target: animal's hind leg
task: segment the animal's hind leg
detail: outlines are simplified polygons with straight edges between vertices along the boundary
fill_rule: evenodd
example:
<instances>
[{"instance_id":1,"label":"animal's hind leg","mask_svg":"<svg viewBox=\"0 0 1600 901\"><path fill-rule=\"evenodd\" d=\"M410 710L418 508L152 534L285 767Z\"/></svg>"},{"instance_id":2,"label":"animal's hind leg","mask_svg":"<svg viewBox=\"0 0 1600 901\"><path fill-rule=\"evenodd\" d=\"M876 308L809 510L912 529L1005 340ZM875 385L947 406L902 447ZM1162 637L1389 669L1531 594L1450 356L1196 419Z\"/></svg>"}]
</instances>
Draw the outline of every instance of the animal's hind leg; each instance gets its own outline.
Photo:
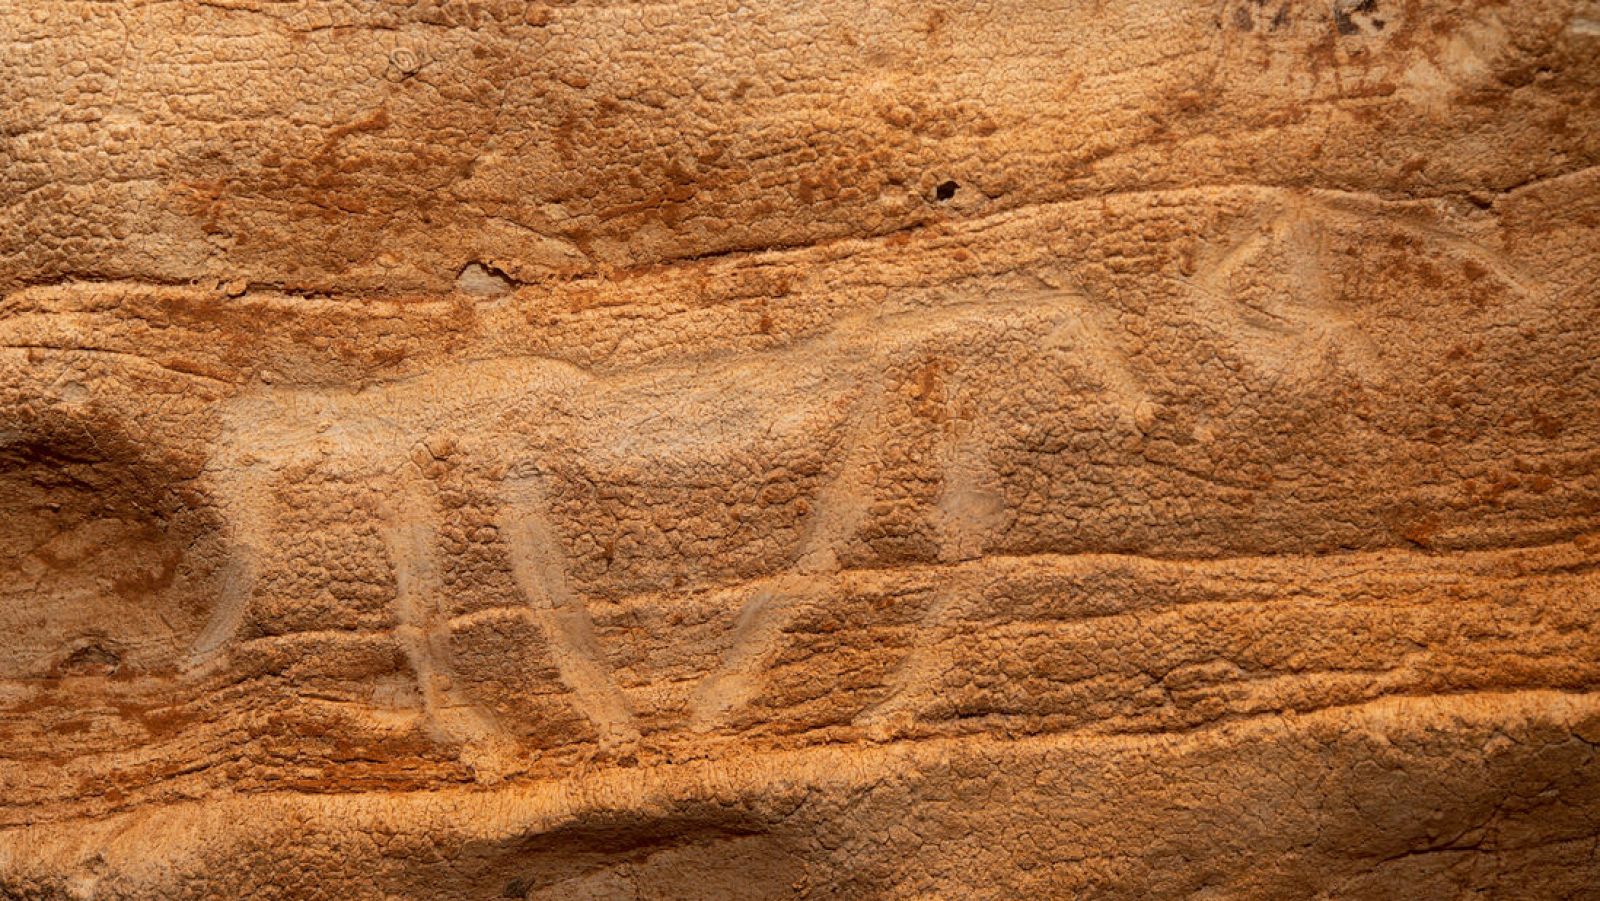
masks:
<instances>
[{"instance_id":1,"label":"animal's hind leg","mask_svg":"<svg viewBox=\"0 0 1600 901\"><path fill-rule=\"evenodd\" d=\"M590 614L569 585L567 561L550 522L543 475L535 474L510 479L503 485L501 529L509 545L514 577L549 645L563 683L572 691L575 706L588 717L600 734L602 748L625 753L641 738L635 718L599 651Z\"/></svg>"},{"instance_id":2,"label":"animal's hind leg","mask_svg":"<svg viewBox=\"0 0 1600 901\"><path fill-rule=\"evenodd\" d=\"M258 503L249 499L266 495L270 488L261 481L259 470L255 466L244 465L229 471L227 481L216 488L228 526L228 558L223 567L217 599L209 620L192 644L184 665L189 670L212 665L225 656L225 649L237 636L246 619L264 547L273 540L274 525L263 516Z\"/></svg>"},{"instance_id":3,"label":"animal's hind leg","mask_svg":"<svg viewBox=\"0 0 1600 901\"><path fill-rule=\"evenodd\" d=\"M497 781L514 766L514 749L491 716L465 696L449 666L448 632L440 620L441 579L438 558L437 505L429 502L430 488L425 479L407 465L382 512L381 531L396 574L396 635L419 684L425 718L438 740L461 746L463 759L488 781Z\"/></svg>"}]
</instances>

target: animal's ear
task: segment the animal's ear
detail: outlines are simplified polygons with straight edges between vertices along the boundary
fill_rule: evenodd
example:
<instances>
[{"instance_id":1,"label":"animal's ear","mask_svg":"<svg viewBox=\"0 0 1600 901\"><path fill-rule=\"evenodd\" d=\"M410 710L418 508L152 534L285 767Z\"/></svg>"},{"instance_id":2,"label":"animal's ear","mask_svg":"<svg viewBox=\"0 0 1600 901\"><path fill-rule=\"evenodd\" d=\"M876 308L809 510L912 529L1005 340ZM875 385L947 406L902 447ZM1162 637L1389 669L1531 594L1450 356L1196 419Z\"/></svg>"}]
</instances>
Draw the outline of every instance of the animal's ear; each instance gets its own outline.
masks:
<instances>
[{"instance_id":1,"label":"animal's ear","mask_svg":"<svg viewBox=\"0 0 1600 901\"><path fill-rule=\"evenodd\" d=\"M102 393L121 393L115 378L95 369L53 371L45 361L34 367L6 367L0 400L0 584L0 679L128 676L168 671L177 667L210 616L224 554L220 516L197 485L198 464L180 449L163 446L163 433L144 421L130 420ZM54 373L44 381L29 376Z\"/></svg>"}]
</instances>

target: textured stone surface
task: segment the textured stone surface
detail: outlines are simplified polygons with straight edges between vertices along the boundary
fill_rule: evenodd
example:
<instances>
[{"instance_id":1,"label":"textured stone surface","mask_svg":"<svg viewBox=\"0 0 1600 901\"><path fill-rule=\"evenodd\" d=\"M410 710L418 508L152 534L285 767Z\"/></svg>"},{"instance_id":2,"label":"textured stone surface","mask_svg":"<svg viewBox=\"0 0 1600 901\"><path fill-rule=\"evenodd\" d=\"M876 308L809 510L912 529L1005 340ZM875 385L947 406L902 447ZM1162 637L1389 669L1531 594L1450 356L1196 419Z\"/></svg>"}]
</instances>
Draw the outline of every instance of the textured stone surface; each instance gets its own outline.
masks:
<instances>
[{"instance_id":1,"label":"textured stone surface","mask_svg":"<svg viewBox=\"0 0 1600 901\"><path fill-rule=\"evenodd\" d=\"M0 892L2 898L1328 898L1596 898L1600 861L1600 3L1394 0L947 4L346 2L0 3Z\"/></svg>"}]
</instances>

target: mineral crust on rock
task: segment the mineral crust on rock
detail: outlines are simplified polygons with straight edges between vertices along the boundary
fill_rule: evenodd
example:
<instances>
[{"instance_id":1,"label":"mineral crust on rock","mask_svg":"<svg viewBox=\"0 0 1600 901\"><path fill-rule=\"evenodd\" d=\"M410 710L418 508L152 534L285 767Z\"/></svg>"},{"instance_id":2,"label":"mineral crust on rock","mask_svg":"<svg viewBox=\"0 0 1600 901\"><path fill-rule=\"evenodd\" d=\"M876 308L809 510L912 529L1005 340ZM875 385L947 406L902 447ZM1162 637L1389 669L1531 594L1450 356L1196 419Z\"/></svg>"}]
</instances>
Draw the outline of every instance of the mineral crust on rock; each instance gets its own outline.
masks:
<instances>
[{"instance_id":1,"label":"mineral crust on rock","mask_svg":"<svg viewBox=\"0 0 1600 901\"><path fill-rule=\"evenodd\" d=\"M1600 2L1359 0L523 3L506 0L8 0L0 15L0 899L1600 898Z\"/></svg>"}]
</instances>

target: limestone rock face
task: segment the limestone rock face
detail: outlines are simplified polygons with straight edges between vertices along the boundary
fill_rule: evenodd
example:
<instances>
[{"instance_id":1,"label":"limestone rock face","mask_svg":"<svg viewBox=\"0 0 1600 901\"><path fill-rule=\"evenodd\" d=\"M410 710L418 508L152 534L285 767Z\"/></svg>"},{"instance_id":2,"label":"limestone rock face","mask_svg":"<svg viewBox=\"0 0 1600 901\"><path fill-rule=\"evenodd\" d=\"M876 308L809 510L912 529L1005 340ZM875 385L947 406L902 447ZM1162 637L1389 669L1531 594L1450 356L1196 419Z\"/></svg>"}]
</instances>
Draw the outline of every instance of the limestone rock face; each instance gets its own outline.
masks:
<instances>
[{"instance_id":1,"label":"limestone rock face","mask_svg":"<svg viewBox=\"0 0 1600 901\"><path fill-rule=\"evenodd\" d=\"M1596 898L1600 867L1600 4L1570 0L1145 0L1000 3L378 0L11 0L0 13L0 898Z\"/></svg>"}]
</instances>

